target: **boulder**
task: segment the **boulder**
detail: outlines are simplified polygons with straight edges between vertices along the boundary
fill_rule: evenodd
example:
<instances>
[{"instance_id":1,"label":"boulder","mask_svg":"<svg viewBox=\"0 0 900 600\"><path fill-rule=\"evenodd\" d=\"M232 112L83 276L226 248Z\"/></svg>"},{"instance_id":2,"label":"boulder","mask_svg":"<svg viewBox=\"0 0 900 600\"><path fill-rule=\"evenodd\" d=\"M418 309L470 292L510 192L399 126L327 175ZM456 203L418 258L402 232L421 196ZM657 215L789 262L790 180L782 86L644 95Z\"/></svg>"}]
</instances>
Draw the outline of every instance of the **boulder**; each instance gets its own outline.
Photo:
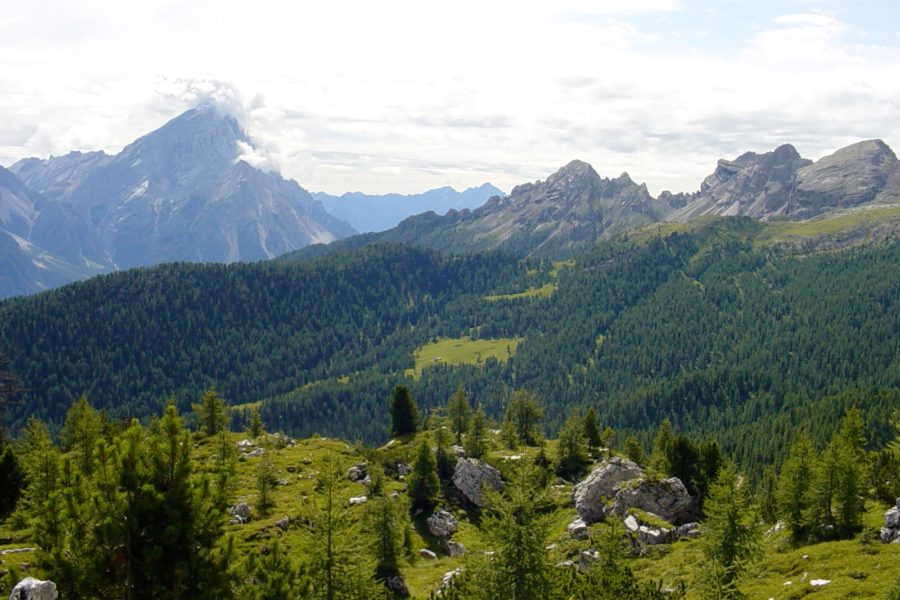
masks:
<instances>
[{"instance_id":1,"label":"boulder","mask_svg":"<svg viewBox=\"0 0 900 600\"><path fill-rule=\"evenodd\" d=\"M361 496L359 497L353 497L349 498L349 506L356 506L364 504L367 500L367 496Z\"/></svg>"},{"instance_id":2,"label":"boulder","mask_svg":"<svg viewBox=\"0 0 900 600\"><path fill-rule=\"evenodd\" d=\"M588 528L583 519L577 518L567 526L567 531L572 538L576 540L586 540L589 536Z\"/></svg>"},{"instance_id":3,"label":"boulder","mask_svg":"<svg viewBox=\"0 0 900 600\"><path fill-rule=\"evenodd\" d=\"M881 528L879 538L881 542L886 544L893 543L900 543L900 530L893 529L889 528Z\"/></svg>"},{"instance_id":4,"label":"boulder","mask_svg":"<svg viewBox=\"0 0 900 600\"><path fill-rule=\"evenodd\" d=\"M442 576L441 583L441 589L447 589L451 585L454 578L461 574L461 568L457 568L447 572Z\"/></svg>"},{"instance_id":5,"label":"boulder","mask_svg":"<svg viewBox=\"0 0 900 600\"><path fill-rule=\"evenodd\" d=\"M612 457L594 468L586 478L575 485L572 494L575 507L582 519L588 524L600 521L604 518L607 499L614 497L616 493L616 486L623 482L632 480L643 476L643 471L640 466L630 460L619 457Z\"/></svg>"},{"instance_id":6,"label":"boulder","mask_svg":"<svg viewBox=\"0 0 900 600\"><path fill-rule=\"evenodd\" d=\"M629 508L636 508L659 516L663 519L674 524L682 524L694 520L694 501L679 478L671 477L661 480L641 479L619 487L613 503L608 512L622 516L626 514Z\"/></svg>"},{"instance_id":7,"label":"boulder","mask_svg":"<svg viewBox=\"0 0 900 600\"><path fill-rule=\"evenodd\" d=\"M246 456L252 458L259 457L265 454L265 449L261 447L258 447L253 450L247 453Z\"/></svg>"},{"instance_id":8,"label":"boulder","mask_svg":"<svg viewBox=\"0 0 900 600\"><path fill-rule=\"evenodd\" d=\"M895 507L887 511L884 516L885 523L884 526L888 528L900 528L900 508Z\"/></svg>"},{"instance_id":9,"label":"boulder","mask_svg":"<svg viewBox=\"0 0 900 600\"><path fill-rule=\"evenodd\" d=\"M433 551L423 548L418 551L418 555L422 558L429 560L437 560L437 555Z\"/></svg>"},{"instance_id":10,"label":"boulder","mask_svg":"<svg viewBox=\"0 0 900 600\"><path fill-rule=\"evenodd\" d=\"M465 547L462 543L446 540L441 545L445 552L451 557L455 557L464 555L467 551Z\"/></svg>"},{"instance_id":11,"label":"boulder","mask_svg":"<svg viewBox=\"0 0 900 600\"><path fill-rule=\"evenodd\" d=\"M429 532L433 535L440 538L448 538L457 531L458 523L454 516L449 511L441 510L436 512L426 520Z\"/></svg>"},{"instance_id":12,"label":"boulder","mask_svg":"<svg viewBox=\"0 0 900 600\"><path fill-rule=\"evenodd\" d=\"M498 470L478 459L460 458L456 464L453 476L453 484L470 502L479 507L485 507L484 487L488 487L498 492L503 486L502 476Z\"/></svg>"},{"instance_id":13,"label":"boulder","mask_svg":"<svg viewBox=\"0 0 900 600\"><path fill-rule=\"evenodd\" d=\"M45 581L36 579L31 577L27 577L18 583L13 589L8 600L57 600L58 594L55 583L51 581Z\"/></svg>"},{"instance_id":14,"label":"boulder","mask_svg":"<svg viewBox=\"0 0 900 600\"><path fill-rule=\"evenodd\" d=\"M642 525L638 528L637 534L638 540L645 545L650 545L667 544L674 541L673 529L659 528L655 528Z\"/></svg>"},{"instance_id":15,"label":"boulder","mask_svg":"<svg viewBox=\"0 0 900 600\"><path fill-rule=\"evenodd\" d=\"M691 538L691 539L699 537L701 534L700 524L696 522L691 522L682 525L676 528L676 536L679 538Z\"/></svg>"},{"instance_id":16,"label":"boulder","mask_svg":"<svg viewBox=\"0 0 900 600\"><path fill-rule=\"evenodd\" d=\"M353 466L348 469L348 476L349 480L353 482L360 481L366 478L367 474L367 463L360 463Z\"/></svg>"},{"instance_id":17,"label":"boulder","mask_svg":"<svg viewBox=\"0 0 900 600\"><path fill-rule=\"evenodd\" d=\"M402 576L397 574L396 576L390 577L385 580L385 586L397 596L404 597L410 597L410 592Z\"/></svg>"},{"instance_id":18,"label":"boulder","mask_svg":"<svg viewBox=\"0 0 900 600\"><path fill-rule=\"evenodd\" d=\"M885 526L881 528L879 538L882 543L900 543L900 498L897 497L896 506L887 511L884 516Z\"/></svg>"},{"instance_id":19,"label":"boulder","mask_svg":"<svg viewBox=\"0 0 900 600\"><path fill-rule=\"evenodd\" d=\"M249 522L251 519L251 511L249 505L242 502L228 509L228 514L235 518L231 521L239 520L238 524L243 524Z\"/></svg>"},{"instance_id":20,"label":"boulder","mask_svg":"<svg viewBox=\"0 0 900 600\"><path fill-rule=\"evenodd\" d=\"M283 531L287 531L289 527L290 523L289 517L284 517L275 522L276 526Z\"/></svg>"}]
</instances>

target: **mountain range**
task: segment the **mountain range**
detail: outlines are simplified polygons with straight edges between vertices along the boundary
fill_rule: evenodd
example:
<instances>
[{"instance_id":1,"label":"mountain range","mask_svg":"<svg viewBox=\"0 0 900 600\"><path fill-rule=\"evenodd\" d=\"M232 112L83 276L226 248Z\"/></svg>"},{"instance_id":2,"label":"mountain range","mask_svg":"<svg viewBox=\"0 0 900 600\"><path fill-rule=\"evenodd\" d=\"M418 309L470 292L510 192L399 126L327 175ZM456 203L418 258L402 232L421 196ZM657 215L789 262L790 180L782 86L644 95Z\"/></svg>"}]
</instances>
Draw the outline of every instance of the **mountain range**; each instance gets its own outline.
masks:
<instances>
[{"instance_id":1,"label":"mountain range","mask_svg":"<svg viewBox=\"0 0 900 600\"><path fill-rule=\"evenodd\" d=\"M438 214L444 214L451 210L473 209L479 207L492 197L502 195L502 191L488 182L479 186L469 188L461 192L449 186L429 190L423 193L407 195L395 194L370 195L359 192L351 192L336 196L321 192L313 192L313 197L321 202L330 213L350 224L353 228L362 233L383 231L393 227L408 217L430 210Z\"/></svg>"},{"instance_id":2,"label":"mountain range","mask_svg":"<svg viewBox=\"0 0 900 600\"><path fill-rule=\"evenodd\" d=\"M374 234L361 234L324 246L315 244L292 254L289 258L303 258L376 243L397 243L421 246L454 253L498 249L523 257L568 258L588 249L599 241L636 227L665 222L686 223L700 218L716 216L747 216L766 221L775 219L806 220L831 211L900 202L900 163L892 150L881 140L868 140L845 147L815 162L802 158L792 145L783 145L768 153L745 153L733 160L722 159L696 192L674 194L665 190L655 199L644 184L635 183L626 172L614 179L603 178L588 164L576 159L545 180L516 186L508 196L495 196L477 210L452 210L442 217L432 212L410 217L392 229Z\"/></svg>"},{"instance_id":3,"label":"mountain range","mask_svg":"<svg viewBox=\"0 0 900 600\"><path fill-rule=\"evenodd\" d=\"M568 258L588 250L599 241L636 228L667 222L684 223L714 216L748 216L761 220L806 220L827 212L900 202L900 161L882 140L868 140L845 147L815 162L801 157L791 144L764 153L747 152L732 160L721 159L696 192L650 194L645 184L635 182L626 172L615 178L601 177L591 165L576 159L543 180L517 186L507 195L488 183L459 193L449 186L414 195L310 194L295 181L253 166L246 156L255 152L253 141L234 118L207 104L187 111L111 156L103 152L73 152L59 157L25 159L0 172L0 298L36 292L105 272L175 261L227 262L306 258L378 243L416 245L456 254L497 249L519 257Z\"/></svg>"},{"instance_id":4,"label":"mountain range","mask_svg":"<svg viewBox=\"0 0 900 600\"><path fill-rule=\"evenodd\" d=\"M96 273L174 261L221 262L265 260L311 243L329 242L355 233L351 226L329 214L324 207L296 182L251 166L242 156L253 149L253 143L235 119L208 105L189 110L115 154L74 152L60 157L23 159L1 173L0 242L5 250L0 273L3 283L0 296L33 292Z\"/></svg>"}]
</instances>

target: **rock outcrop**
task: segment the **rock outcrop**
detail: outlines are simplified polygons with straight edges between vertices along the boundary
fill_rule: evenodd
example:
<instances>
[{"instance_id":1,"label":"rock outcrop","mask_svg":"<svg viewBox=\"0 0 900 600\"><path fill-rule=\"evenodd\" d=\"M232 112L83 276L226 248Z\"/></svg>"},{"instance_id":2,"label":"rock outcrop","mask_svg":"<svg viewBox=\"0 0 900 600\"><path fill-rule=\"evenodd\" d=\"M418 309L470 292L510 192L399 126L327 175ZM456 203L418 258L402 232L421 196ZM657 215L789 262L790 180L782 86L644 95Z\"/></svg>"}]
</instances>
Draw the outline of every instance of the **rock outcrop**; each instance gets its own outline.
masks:
<instances>
[{"instance_id":1,"label":"rock outcrop","mask_svg":"<svg viewBox=\"0 0 900 600\"><path fill-rule=\"evenodd\" d=\"M8 600L58 600L58 593L55 582L39 580L31 577L27 577L18 583L13 589Z\"/></svg>"},{"instance_id":2,"label":"rock outcrop","mask_svg":"<svg viewBox=\"0 0 900 600\"><path fill-rule=\"evenodd\" d=\"M577 511L587 525L604 519L607 501L616 495L616 486L623 482L629 481L643 476L643 469L638 465L630 460L619 457L612 457L593 469L587 478L575 485L573 492L573 500Z\"/></svg>"},{"instance_id":3,"label":"rock outcrop","mask_svg":"<svg viewBox=\"0 0 900 600\"><path fill-rule=\"evenodd\" d=\"M660 517L669 522L676 525L682 524L695 520L694 502L681 480L675 477L671 477L662 480L644 479L634 480L619 487L616 493L615 499L608 511L623 517L630 508L636 508Z\"/></svg>"},{"instance_id":4,"label":"rock outcrop","mask_svg":"<svg viewBox=\"0 0 900 600\"><path fill-rule=\"evenodd\" d=\"M900 543L900 498L896 498L896 506L887 511L884 516L885 524L880 533L880 540L884 543Z\"/></svg>"},{"instance_id":5,"label":"rock outcrop","mask_svg":"<svg viewBox=\"0 0 900 600\"><path fill-rule=\"evenodd\" d=\"M484 489L487 488L498 491L504 486L500 471L478 459L460 458L457 462L454 470L453 479L454 486L462 493L464 497L478 507L485 507Z\"/></svg>"},{"instance_id":6,"label":"rock outcrop","mask_svg":"<svg viewBox=\"0 0 900 600\"><path fill-rule=\"evenodd\" d=\"M429 532L436 537L443 538L449 538L457 531L458 523L454 516L449 512L445 510L440 510L431 515L426 521Z\"/></svg>"}]
</instances>

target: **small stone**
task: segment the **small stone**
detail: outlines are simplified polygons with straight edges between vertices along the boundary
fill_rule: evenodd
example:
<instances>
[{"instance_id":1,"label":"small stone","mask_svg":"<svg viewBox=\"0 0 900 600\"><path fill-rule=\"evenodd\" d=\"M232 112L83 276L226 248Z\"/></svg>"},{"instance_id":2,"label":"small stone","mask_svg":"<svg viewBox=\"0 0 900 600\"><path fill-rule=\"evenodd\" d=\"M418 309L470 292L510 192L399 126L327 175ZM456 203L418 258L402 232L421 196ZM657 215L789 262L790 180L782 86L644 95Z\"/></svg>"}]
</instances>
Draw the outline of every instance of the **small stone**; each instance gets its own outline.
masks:
<instances>
[{"instance_id":1,"label":"small stone","mask_svg":"<svg viewBox=\"0 0 900 600\"><path fill-rule=\"evenodd\" d=\"M589 536L588 528L583 519L577 518L567 526L567 531L572 538L576 540L586 540Z\"/></svg>"},{"instance_id":2,"label":"small stone","mask_svg":"<svg viewBox=\"0 0 900 600\"><path fill-rule=\"evenodd\" d=\"M433 551L423 548L418 551L418 555L423 558L429 560L435 560L439 557Z\"/></svg>"},{"instance_id":3,"label":"small stone","mask_svg":"<svg viewBox=\"0 0 900 600\"><path fill-rule=\"evenodd\" d=\"M633 532L637 532L640 526L636 518L632 515L628 515L624 520L624 524L627 529Z\"/></svg>"},{"instance_id":4,"label":"small stone","mask_svg":"<svg viewBox=\"0 0 900 600\"><path fill-rule=\"evenodd\" d=\"M814 579L810 581L810 585L814 587L821 587L827 585L831 583L831 580L821 579Z\"/></svg>"},{"instance_id":5,"label":"small stone","mask_svg":"<svg viewBox=\"0 0 900 600\"><path fill-rule=\"evenodd\" d=\"M258 447L251 451L246 454L247 457L252 458L259 457L265 454L265 449L260 447Z\"/></svg>"},{"instance_id":6,"label":"small stone","mask_svg":"<svg viewBox=\"0 0 900 600\"><path fill-rule=\"evenodd\" d=\"M289 517L283 517L283 518L276 521L276 526L280 528L283 531L287 531L289 527L290 521Z\"/></svg>"},{"instance_id":7,"label":"small stone","mask_svg":"<svg viewBox=\"0 0 900 600\"><path fill-rule=\"evenodd\" d=\"M240 520L240 524L246 523L251 520L251 511L249 505L246 503L242 502L228 509L228 514Z\"/></svg>"},{"instance_id":8,"label":"small stone","mask_svg":"<svg viewBox=\"0 0 900 600\"><path fill-rule=\"evenodd\" d=\"M442 538L448 538L457 531L458 523L454 516L449 512L445 510L439 510L429 517L426 522L431 535Z\"/></svg>"},{"instance_id":9,"label":"small stone","mask_svg":"<svg viewBox=\"0 0 900 600\"><path fill-rule=\"evenodd\" d=\"M410 592L402 576L400 574L385 580L385 586L396 595L402 597L410 597Z\"/></svg>"},{"instance_id":10,"label":"small stone","mask_svg":"<svg viewBox=\"0 0 900 600\"><path fill-rule=\"evenodd\" d=\"M450 557L454 557L461 556L467 552L467 550L464 545L458 542L450 541L445 541L441 546Z\"/></svg>"},{"instance_id":11,"label":"small stone","mask_svg":"<svg viewBox=\"0 0 900 600\"><path fill-rule=\"evenodd\" d=\"M367 500L367 496L361 496L359 497L353 497L349 498L349 505L351 506L355 506L364 504Z\"/></svg>"}]
</instances>

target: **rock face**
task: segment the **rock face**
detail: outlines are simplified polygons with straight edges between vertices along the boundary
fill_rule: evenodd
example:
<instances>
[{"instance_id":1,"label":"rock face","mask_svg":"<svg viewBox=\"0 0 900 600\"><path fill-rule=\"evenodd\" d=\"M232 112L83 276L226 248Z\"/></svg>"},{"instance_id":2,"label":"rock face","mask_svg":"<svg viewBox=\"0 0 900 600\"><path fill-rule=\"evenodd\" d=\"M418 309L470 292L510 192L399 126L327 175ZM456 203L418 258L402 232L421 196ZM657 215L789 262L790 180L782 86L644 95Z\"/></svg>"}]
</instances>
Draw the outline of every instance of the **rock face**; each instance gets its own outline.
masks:
<instances>
[{"instance_id":1,"label":"rock face","mask_svg":"<svg viewBox=\"0 0 900 600\"><path fill-rule=\"evenodd\" d=\"M493 467L477 459L462 458L457 461L454 471L453 484L469 501L479 507L485 507L484 486L499 492L504 485L499 471Z\"/></svg>"},{"instance_id":2,"label":"rock face","mask_svg":"<svg viewBox=\"0 0 900 600\"><path fill-rule=\"evenodd\" d=\"M806 219L836 208L850 208L871 202L896 203L900 198L900 163L890 148L882 140L868 140L845 147L815 162L801 158L793 146L783 145L771 152L760 154L748 152L732 160L720 159L714 172L703 181L699 191L691 194L672 194L664 191L658 199L673 211L665 219L670 221L687 222L705 215L732 216L749 216L765 220L776 217Z\"/></svg>"},{"instance_id":3,"label":"rock face","mask_svg":"<svg viewBox=\"0 0 900 600\"><path fill-rule=\"evenodd\" d=\"M259 151L237 121L211 106L201 106L188 111L125 147L118 155L76 152L44 160L32 158L19 161L9 169L44 201L29 203L27 236L21 239L48 252L47 269L73 280L106 271L175 261L228 262L268 259L313 243L327 242L354 234L352 227L332 216L294 180L286 180L276 173L257 168ZM57 278L47 275L36 283L55 282ZM6 266L0 262L0 280ZM54 259L65 261L56 266Z\"/></svg>"},{"instance_id":4,"label":"rock face","mask_svg":"<svg viewBox=\"0 0 900 600\"><path fill-rule=\"evenodd\" d=\"M429 532L436 537L444 538L448 538L457 531L458 523L454 516L446 510L441 510L436 512L426 520Z\"/></svg>"},{"instance_id":5,"label":"rock face","mask_svg":"<svg viewBox=\"0 0 900 600\"><path fill-rule=\"evenodd\" d=\"M884 516L885 520L885 524L880 533L880 540L884 543L900 543L900 498L897 498L895 507L887 511Z\"/></svg>"},{"instance_id":6,"label":"rock face","mask_svg":"<svg viewBox=\"0 0 900 600\"><path fill-rule=\"evenodd\" d=\"M638 478L644 475L640 466L630 460L618 457L612 457L593 469L587 478L575 485L573 492L573 499L576 510L587 525L602 520L605 515L605 508L607 500L614 497L616 493L615 489L618 484Z\"/></svg>"},{"instance_id":7,"label":"rock face","mask_svg":"<svg viewBox=\"0 0 900 600\"><path fill-rule=\"evenodd\" d=\"M44 581L29 577L19 582L13 589L8 600L57 600L58 594L55 583L51 581Z\"/></svg>"},{"instance_id":8,"label":"rock face","mask_svg":"<svg viewBox=\"0 0 900 600\"><path fill-rule=\"evenodd\" d=\"M624 516L629 508L636 508L659 516L669 522L677 525L686 523L694 520L694 502L680 479L673 477L660 480L641 479L620 487L616 494L615 499L609 512Z\"/></svg>"}]
</instances>

